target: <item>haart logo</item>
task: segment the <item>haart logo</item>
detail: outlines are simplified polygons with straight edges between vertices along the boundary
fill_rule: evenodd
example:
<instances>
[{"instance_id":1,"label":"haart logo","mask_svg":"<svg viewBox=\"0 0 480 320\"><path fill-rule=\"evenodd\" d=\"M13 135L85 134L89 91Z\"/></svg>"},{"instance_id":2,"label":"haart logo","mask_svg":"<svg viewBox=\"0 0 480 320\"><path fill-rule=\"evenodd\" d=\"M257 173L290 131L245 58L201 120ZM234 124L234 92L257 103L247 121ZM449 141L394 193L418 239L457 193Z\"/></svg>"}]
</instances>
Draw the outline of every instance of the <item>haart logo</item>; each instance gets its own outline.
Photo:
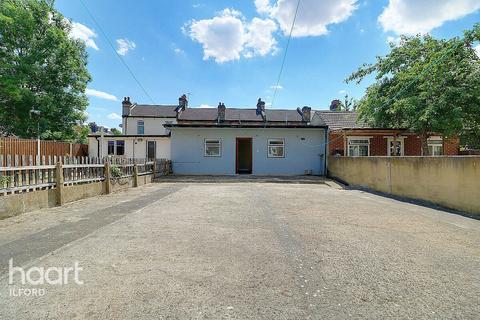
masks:
<instances>
[{"instance_id":1,"label":"haart logo","mask_svg":"<svg viewBox=\"0 0 480 320\"><path fill-rule=\"evenodd\" d=\"M15 266L13 264L13 259L9 259L9 274L10 296L42 296L46 293L44 288L21 288L11 287L15 285L14 281L14 277L18 275L20 276L20 284L23 285L37 286L48 285L65 285L72 281L78 285L82 285L85 283L80 280L80 272L84 269L80 267L78 261L75 261L73 267L50 267L46 268L42 267L31 267L25 270L24 268Z\"/></svg>"}]
</instances>

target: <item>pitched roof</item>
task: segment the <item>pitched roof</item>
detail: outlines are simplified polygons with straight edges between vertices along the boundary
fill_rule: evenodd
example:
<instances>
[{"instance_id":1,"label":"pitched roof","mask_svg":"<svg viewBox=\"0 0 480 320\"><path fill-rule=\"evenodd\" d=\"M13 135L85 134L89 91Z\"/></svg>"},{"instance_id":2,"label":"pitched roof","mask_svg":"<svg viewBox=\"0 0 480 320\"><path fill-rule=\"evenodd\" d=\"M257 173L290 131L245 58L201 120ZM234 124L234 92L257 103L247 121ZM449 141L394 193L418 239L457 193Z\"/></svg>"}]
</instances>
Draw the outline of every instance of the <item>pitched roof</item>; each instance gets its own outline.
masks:
<instances>
[{"instance_id":1,"label":"pitched roof","mask_svg":"<svg viewBox=\"0 0 480 320\"><path fill-rule=\"evenodd\" d=\"M179 115L178 121L217 121L218 112L216 108L188 108ZM262 116L257 113L256 109L230 108L226 108L225 121L236 122L263 122ZM267 122L302 122L302 116L295 110L270 110L266 109L266 116Z\"/></svg>"},{"instance_id":2,"label":"pitched roof","mask_svg":"<svg viewBox=\"0 0 480 320\"><path fill-rule=\"evenodd\" d=\"M338 130L347 128L351 129L354 128L369 128L371 127L362 122L357 122L358 114L352 111L334 111L322 110L320 111L316 111L316 113L323 121L329 128L331 130Z\"/></svg>"},{"instance_id":3,"label":"pitched roof","mask_svg":"<svg viewBox=\"0 0 480 320\"><path fill-rule=\"evenodd\" d=\"M175 118L176 114L175 109L178 107L175 105L145 105L135 104L130 110L130 116L145 117L156 117Z\"/></svg>"}]
</instances>

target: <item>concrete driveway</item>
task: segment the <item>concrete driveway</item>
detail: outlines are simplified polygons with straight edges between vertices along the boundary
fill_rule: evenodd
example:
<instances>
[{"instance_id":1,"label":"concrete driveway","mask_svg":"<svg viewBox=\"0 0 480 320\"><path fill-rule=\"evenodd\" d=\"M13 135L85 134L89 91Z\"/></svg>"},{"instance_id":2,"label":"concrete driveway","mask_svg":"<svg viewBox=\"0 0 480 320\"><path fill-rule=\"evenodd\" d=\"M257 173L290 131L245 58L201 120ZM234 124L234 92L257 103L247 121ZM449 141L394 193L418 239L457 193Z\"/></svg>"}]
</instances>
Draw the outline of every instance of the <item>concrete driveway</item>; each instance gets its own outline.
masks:
<instances>
[{"instance_id":1,"label":"concrete driveway","mask_svg":"<svg viewBox=\"0 0 480 320\"><path fill-rule=\"evenodd\" d=\"M121 193L79 201L60 208L39 211L0 221L0 319L310 319L478 319L480 312L480 221L358 191L336 189L325 184L219 183L190 183L153 184ZM9 261L12 257L14 267L22 267L25 273L33 268L72 267L78 262L80 285L67 273L68 284L21 284L21 273L17 270L9 284ZM26 296L28 290L19 296L20 289L43 289L40 296ZM41 280L39 268L30 275ZM49 277L55 279L55 271Z\"/></svg>"}]
</instances>

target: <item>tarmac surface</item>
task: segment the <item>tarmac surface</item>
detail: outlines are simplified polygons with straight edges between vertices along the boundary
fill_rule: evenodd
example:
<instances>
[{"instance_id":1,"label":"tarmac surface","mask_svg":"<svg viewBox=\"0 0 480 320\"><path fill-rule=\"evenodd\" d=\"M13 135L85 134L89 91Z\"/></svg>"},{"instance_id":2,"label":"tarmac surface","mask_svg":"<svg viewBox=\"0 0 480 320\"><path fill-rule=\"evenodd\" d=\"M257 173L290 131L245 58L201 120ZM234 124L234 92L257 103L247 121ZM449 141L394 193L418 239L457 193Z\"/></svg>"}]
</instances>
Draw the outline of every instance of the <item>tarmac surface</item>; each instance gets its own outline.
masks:
<instances>
[{"instance_id":1,"label":"tarmac surface","mask_svg":"<svg viewBox=\"0 0 480 320\"><path fill-rule=\"evenodd\" d=\"M119 193L87 199L52 209L36 211L0 221L0 319L453 319L478 319L480 312L480 221L457 215L356 190L344 190L326 181L313 181L297 184L290 181L204 182L186 181L151 184ZM27 277L22 285L22 272L15 268L11 280L9 276L9 260L14 267L21 267ZM76 282L73 273L64 270L79 265Z\"/></svg>"}]
</instances>

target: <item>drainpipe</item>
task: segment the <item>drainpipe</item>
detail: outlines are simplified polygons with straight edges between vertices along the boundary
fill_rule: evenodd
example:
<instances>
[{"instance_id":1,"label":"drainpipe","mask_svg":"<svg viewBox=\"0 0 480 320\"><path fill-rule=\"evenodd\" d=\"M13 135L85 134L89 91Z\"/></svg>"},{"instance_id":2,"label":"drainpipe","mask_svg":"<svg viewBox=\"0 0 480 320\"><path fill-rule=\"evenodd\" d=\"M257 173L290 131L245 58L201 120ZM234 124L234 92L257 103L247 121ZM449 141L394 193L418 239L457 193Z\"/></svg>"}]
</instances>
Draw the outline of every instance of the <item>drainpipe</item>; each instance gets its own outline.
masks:
<instances>
[{"instance_id":1,"label":"drainpipe","mask_svg":"<svg viewBox=\"0 0 480 320\"><path fill-rule=\"evenodd\" d=\"M328 159L328 152L329 148L328 133L329 130L328 127L324 129L325 148L324 153L325 154L324 158L324 176L328 176L327 175L328 164L327 166Z\"/></svg>"},{"instance_id":2,"label":"drainpipe","mask_svg":"<svg viewBox=\"0 0 480 320\"><path fill-rule=\"evenodd\" d=\"M100 138L99 142L100 140L99 149L99 158L102 159L103 159L103 153L104 149L103 151L104 137L104 133L103 129L104 130L103 126L100 127L101 132L100 133L100 137L98 138Z\"/></svg>"},{"instance_id":3,"label":"drainpipe","mask_svg":"<svg viewBox=\"0 0 480 320\"><path fill-rule=\"evenodd\" d=\"M96 137L95 138L97 142L97 157L100 158L100 143L98 139L99 138L98 136Z\"/></svg>"}]
</instances>

